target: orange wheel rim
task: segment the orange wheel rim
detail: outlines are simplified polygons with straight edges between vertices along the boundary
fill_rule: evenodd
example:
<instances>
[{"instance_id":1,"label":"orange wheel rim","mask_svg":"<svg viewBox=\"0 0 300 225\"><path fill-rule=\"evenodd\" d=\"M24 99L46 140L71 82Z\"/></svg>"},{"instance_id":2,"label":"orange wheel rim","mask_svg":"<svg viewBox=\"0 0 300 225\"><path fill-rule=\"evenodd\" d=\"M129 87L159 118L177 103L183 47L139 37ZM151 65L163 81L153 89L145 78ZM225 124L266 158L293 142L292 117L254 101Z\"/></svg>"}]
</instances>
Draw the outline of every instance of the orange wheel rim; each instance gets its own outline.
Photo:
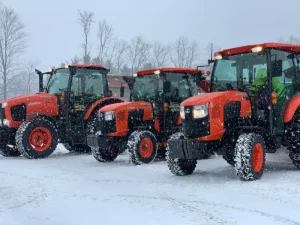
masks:
<instances>
[{"instance_id":1,"label":"orange wheel rim","mask_svg":"<svg viewBox=\"0 0 300 225\"><path fill-rule=\"evenodd\" d=\"M263 149L262 145L259 143L257 143L254 147L252 157L253 167L255 172L260 172L262 168L263 164L263 157L264 159Z\"/></svg>"},{"instance_id":2,"label":"orange wheel rim","mask_svg":"<svg viewBox=\"0 0 300 225\"><path fill-rule=\"evenodd\" d=\"M152 155L153 151L153 144L150 138L146 138L142 139L142 140L139 145L139 149L140 155L144 158L148 158Z\"/></svg>"},{"instance_id":3,"label":"orange wheel rim","mask_svg":"<svg viewBox=\"0 0 300 225\"><path fill-rule=\"evenodd\" d=\"M42 152L47 150L50 146L52 142L52 137L51 133L47 128L41 127L37 127L31 131L29 138L29 142L32 147L35 151Z\"/></svg>"}]
</instances>

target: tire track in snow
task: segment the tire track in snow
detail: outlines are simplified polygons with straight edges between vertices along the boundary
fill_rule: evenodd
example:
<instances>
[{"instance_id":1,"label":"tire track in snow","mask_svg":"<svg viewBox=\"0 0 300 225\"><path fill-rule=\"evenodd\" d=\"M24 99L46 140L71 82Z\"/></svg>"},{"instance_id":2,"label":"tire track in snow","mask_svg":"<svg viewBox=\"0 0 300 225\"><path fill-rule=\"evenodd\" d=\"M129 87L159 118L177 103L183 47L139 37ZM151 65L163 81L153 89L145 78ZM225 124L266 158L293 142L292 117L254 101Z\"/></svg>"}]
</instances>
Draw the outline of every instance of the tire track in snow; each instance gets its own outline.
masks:
<instances>
[{"instance_id":1,"label":"tire track in snow","mask_svg":"<svg viewBox=\"0 0 300 225\"><path fill-rule=\"evenodd\" d=\"M176 203L176 205L185 205L187 208L194 209L196 213L199 211L203 213L208 215L209 213L205 211L203 211L203 208L208 208L206 207L211 206L214 212L215 210L216 214L220 214L225 210L230 209L234 211L235 212L249 213L254 214L271 219L275 222L280 222L283 224L296 225L300 225L300 222L299 222L280 216L264 212L254 209L249 209L241 207L226 204L218 203L210 201L202 200L186 200L182 201L168 196L164 194L163 197L144 196L132 195L117 195L121 197L147 199L159 200L159 201L163 200ZM220 218L220 222L219 220L218 223L225 224L229 223L230 225L234 221L226 221ZM199 207L198 205L200 204L205 207ZM196 205L198 206L193 206L190 204L198 204ZM215 209L217 208L221 208L221 211ZM208 211L212 211L212 210L208 210ZM213 217L215 216L211 214Z\"/></svg>"},{"instance_id":2,"label":"tire track in snow","mask_svg":"<svg viewBox=\"0 0 300 225\"><path fill-rule=\"evenodd\" d=\"M144 200L148 200L165 201L170 204L172 209L176 208L177 213L182 216L181 217L190 219L190 222L196 222L197 225L199 225L199 222L203 220L204 218L205 222L204 221L203 225L212 224L210 225L221 224L230 224L232 225L237 224L232 221L229 222L225 220L220 217L216 216L217 214L218 213L214 214L208 212L208 211L180 202L179 203L176 199L175 201L172 199L164 197L157 197L130 195L116 195L118 196L113 196L118 199L122 198L128 205L128 201L134 202L143 205L141 206L152 204L153 204L155 208L159 204L156 204L151 201L147 203L146 204ZM186 215L192 215L190 214L194 214L192 221L189 216Z\"/></svg>"}]
</instances>

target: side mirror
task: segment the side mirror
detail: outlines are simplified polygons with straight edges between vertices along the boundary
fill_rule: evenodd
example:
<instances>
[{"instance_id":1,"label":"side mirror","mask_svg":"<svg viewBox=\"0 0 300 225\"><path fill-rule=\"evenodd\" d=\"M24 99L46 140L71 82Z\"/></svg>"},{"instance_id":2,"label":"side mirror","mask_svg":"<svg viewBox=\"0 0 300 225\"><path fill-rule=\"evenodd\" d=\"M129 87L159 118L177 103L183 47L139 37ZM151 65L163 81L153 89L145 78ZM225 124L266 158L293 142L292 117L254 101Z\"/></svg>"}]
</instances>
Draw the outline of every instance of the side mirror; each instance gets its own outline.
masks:
<instances>
[{"instance_id":1,"label":"side mirror","mask_svg":"<svg viewBox=\"0 0 300 225\"><path fill-rule=\"evenodd\" d=\"M203 73L201 70L199 72L198 70L195 74L196 81L196 85L199 86L201 82L201 81L206 79L207 78L203 77Z\"/></svg>"},{"instance_id":2,"label":"side mirror","mask_svg":"<svg viewBox=\"0 0 300 225\"><path fill-rule=\"evenodd\" d=\"M108 92L108 97L112 97L113 95L113 93L110 89Z\"/></svg>"},{"instance_id":3,"label":"side mirror","mask_svg":"<svg viewBox=\"0 0 300 225\"><path fill-rule=\"evenodd\" d=\"M272 77L278 77L282 76L282 71L283 73L282 66L282 60L273 60L275 61L271 61L271 73Z\"/></svg>"},{"instance_id":4,"label":"side mirror","mask_svg":"<svg viewBox=\"0 0 300 225\"><path fill-rule=\"evenodd\" d=\"M124 97L124 93L125 89L123 85L121 83L120 92L120 97Z\"/></svg>"}]
</instances>

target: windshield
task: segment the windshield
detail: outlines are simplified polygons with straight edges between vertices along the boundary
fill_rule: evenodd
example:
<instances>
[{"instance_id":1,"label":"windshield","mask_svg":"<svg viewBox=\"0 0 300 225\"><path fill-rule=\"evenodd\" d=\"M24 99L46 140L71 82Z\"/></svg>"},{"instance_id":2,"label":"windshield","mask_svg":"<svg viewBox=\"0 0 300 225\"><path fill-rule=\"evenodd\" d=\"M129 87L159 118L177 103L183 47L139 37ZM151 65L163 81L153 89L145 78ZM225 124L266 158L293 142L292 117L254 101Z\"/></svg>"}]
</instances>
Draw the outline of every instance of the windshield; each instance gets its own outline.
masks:
<instances>
[{"instance_id":1,"label":"windshield","mask_svg":"<svg viewBox=\"0 0 300 225\"><path fill-rule=\"evenodd\" d=\"M156 100L158 95L158 76L153 74L154 75L139 76L135 77L135 80L133 86L131 98L132 101L147 100Z\"/></svg>"},{"instance_id":2,"label":"windshield","mask_svg":"<svg viewBox=\"0 0 300 225\"><path fill-rule=\"evenodd\" d=\"M169 81L171 85L170 91L171 101L179 103L188 98L194 95L196 91L196 85L195 78L194 76L190 74L178 73L165 73L165 76L168 83Z\"/></svg>"},{"instance_id":3,"label":"windshield","mask_svg":"<svg viewBox=\"0 0 300 225\"><path fill-rule=\"evenodd\" d=\"M135 81L133 85L132 93L131 97L131 101L147 100L151 100L155 101L164 99L169 102L174 102L179 103L187 98L192 96L195 94L196 86L195 80L194 76L190 74L180 73L166 72L168 73L163 73L159 76L155 75L156 74L151 75L141 76L135 77ZM167 84L170 88L167 92L166 89Z\"/></svg>"},{"instance_id":4,"label":"windshield","mask_svg":"<svg viewBox=\"0 0 300 225\"><path fill-rule=\"evenodd\" d=\"M61 69L56 71L55 71L53 75L51 76L49 80L47 89L49 94L61 94L62 92L67 90L69 78L70 74L69 69Z\"/></svg>"},{"instance_id":5,"label":"windshield","mask_svg":"<svg viewBox=\"0 0 300 225\"><path fill-rule=\"evenodd\" d=\"M252 84L255 77L257 71L262 68L267 68L266 55L262 55L257 53L247 53L245 54L241 54L229 56L224 56L221 60L217 60L216 65L215 63L214 73L212 77L213 81L212 84L211 91L226 91L234 89L241 89L248 85Z\"/></svg>"},{"instance_id":6,"label":"windshield","mask_svg":"<svg viewBox=\"0 0 300 225\"><path fill-rule=\"evenodd\" d=\"M103 97L107 88L107 80L104 74L102 74L98 69L92 69L78 68L76 74L72 77L71 96L84 96L89 95L97 97ZM67 91L69 78L70 74L69 69L60 69L55 72L50 78L48 84L48 93L53 94L60 94L64 91Z\"/></svg>"}]
</instances>

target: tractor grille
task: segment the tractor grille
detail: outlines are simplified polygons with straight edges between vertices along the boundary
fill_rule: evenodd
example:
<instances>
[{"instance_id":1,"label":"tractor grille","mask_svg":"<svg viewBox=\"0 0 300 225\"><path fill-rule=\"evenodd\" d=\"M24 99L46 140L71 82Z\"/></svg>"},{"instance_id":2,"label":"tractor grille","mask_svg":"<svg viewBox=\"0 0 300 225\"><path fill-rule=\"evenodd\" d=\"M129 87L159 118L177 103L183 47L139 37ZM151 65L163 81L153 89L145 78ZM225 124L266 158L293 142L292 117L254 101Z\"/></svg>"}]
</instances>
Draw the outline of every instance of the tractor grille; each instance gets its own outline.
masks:
<instances>
[{"instance_id":1,"label":"tractor grille","mask_svg":"<svg viewBox=\"0 0 300 225\"><path fill-rule=\"evenodd\" d=\"M19 105L13 106L11 109L12 119L15 121L25 121L26 119L26 106L25 104L21 104Z\"/></svg>"},{"instance_id":2,"label":"tractor grille","mask_svg":"<svg viewBox=\"0 0 300 225\"><path fill-rule=\"evenodd\" d=\"M192 115L192 111L193 107L185 107L184 109L188 111L189 111L189 113L185 113L185 118L182 122L184 136L188 137L189 138L196 138L200 137L207 136L210 134L210 127L209 116L199 119L194 119Z\"/></svg>"},{"instance_id":3,"label":"tractor grille","mask_svg":"<svg viewBox=\"0 0 300 225\"><path fill-rule=\"evenodd\" d=\"M104 113L99 113L100 115L98 120L97 121L96 129L95 132L101 131L101 134L104 135L109 133L113 133L116 132L116 119L114 118L113 120L109 121L105 121L104 118Z\"/></svg>"}]
</instances>

